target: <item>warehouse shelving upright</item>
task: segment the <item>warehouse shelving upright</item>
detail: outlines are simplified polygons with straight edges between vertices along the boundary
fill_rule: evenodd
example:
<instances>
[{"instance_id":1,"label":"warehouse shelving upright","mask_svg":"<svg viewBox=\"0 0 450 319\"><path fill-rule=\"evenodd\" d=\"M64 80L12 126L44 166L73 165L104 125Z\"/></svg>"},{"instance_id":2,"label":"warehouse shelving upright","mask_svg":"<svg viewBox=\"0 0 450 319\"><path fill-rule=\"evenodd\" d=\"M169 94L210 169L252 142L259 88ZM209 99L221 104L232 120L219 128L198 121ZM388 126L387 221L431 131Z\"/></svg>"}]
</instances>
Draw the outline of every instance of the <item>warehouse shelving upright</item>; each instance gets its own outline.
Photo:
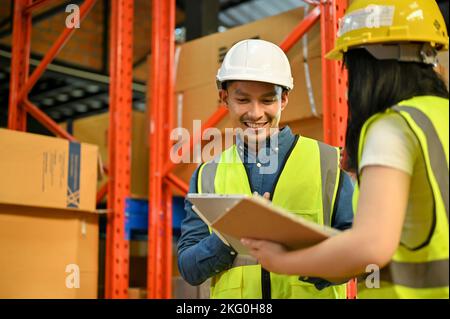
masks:
<instances>
[{"instance_id":1,"label":"warehouse shelving upright","mask_svg":"<svg viewBox=\"0 0 450 319\"><path fill-rule=\"evenodd\" d=\"M152 71L148 87L151 97L148 101L148 138L150 147L149 192L149 215L147 297L152 298L171 298L172 214L172 186L187 194L188 185L171 172L175 165L169 159L169 150L172 146L169 135L173 121L173 106L174 86L174 48L175 0L152 0ZM108 183L96 194L99 200L107 194L107 234L105 298L128 298L129 268L129 246L124 234L124 205L130 191L131 97L133 29L133 1L111 0L110 67L110 104L108 148L109 152ZM65 28L34 71L29 75L30 46L32 27L31 19L33 11L49 4L52 0L15 0L14 12L8 128L16 130L26 131L26 114L31 115L57 136L72 140L76 140L30 101L27 97L30 90L76 29ZM338 19L342 16L348 0L330 0L308 1L316 6L280 45L287 52L319 19L321 26L322 54L322 80L324 141L335 146L344 146L347 114L346 107L346 77L340 62L326 61L323 54L333 47L338 26ZM219 123L228 113L222 105L202 126L202 131ZM95 4L95 0L85 0L80 7L80 22ZM354 282L349 285L349 298L354 298L356 292ZM190 148L200 140L201 133L190 139Z\"/></svg>"}]
</instances>

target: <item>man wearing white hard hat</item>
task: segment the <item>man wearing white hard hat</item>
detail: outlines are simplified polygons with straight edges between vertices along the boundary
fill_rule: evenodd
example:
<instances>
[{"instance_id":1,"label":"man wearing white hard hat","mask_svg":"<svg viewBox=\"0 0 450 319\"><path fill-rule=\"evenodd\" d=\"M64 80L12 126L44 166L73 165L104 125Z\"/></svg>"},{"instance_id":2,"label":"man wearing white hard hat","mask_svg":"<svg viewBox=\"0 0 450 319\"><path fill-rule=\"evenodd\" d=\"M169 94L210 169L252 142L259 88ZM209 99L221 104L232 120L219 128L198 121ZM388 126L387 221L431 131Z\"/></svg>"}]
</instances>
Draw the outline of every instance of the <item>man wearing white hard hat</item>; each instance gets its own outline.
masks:
<instances>
[{"instance_id":1,"label":"man wearing white hard hat","mask_svg":"<svg viewBox=\"0 0 450 319\"><path fill-rule=\"evenodd\" d=\"M288 59L282 50L274 44L266 41L253 39L238 42L227 53L217 75L217 80L220 100L228 107L233 126L237 131L235 143L214 160L202 164L193 175L190 184L190 193L241 194L251 195L257 193L269 199L276 205L314 222L343 230L351 227L353 216L351 201L353 187L349 177L339 168L339 150L316 140L294 135L288 126L279 128L282 112L287 105L289 92L294 86ZM178 265L183 278L192 285L199 285L211 277L210 298L346 298L346 285L334 285L318 278L302 278L271 273L261 268L257 261L242 257L218 238L192 209L192 204L186 201L185 206L187 215L182 224L182 233L178 245ZM278 228L273 231L284 231Z\"/></svg>"}]
</instances>

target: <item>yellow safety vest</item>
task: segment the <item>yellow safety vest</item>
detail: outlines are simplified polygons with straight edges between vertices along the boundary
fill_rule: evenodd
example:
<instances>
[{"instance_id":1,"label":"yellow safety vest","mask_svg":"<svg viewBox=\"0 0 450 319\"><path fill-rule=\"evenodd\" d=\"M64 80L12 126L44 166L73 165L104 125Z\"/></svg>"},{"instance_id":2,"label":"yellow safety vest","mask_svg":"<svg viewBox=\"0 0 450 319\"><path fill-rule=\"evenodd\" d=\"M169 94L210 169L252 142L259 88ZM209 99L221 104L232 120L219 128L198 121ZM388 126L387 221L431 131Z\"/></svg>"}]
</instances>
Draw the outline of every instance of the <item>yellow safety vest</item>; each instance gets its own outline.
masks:
<instances>
[{"instance_id":1,"label":"yellow safety vest","mask_svg":"<svg viewBox=\"0 0 450 319\"><path fill-rule=\"evenodd\" d=\"M274 190L271 194L273 203L293 213L322 225L330 225L332 219L340 177L339 160L339 149L305 137L296 137L296 139L279 176ZM212 278L211 287L211 298L300 298L304 299L315 298L346 298L346 286L342 285L329 287L318 291L313 284L298 280L300 276L289 276L276 274L261 270L261 266L254 261L250 263L238 255L231 269L222 272ZM219 160L207 162L200 167L198 177L198 193L235 194L242 194L251 195L252 191L245 168L239 156L235 144L221 154ZM280 228L273 231L282 231Z\"/></svg>"},{"instance_id":2,"label":"yellow safety vest","mask_svg":"<svg viewBox=\"0 0 450 319\"><path fill-rule=\"evenodd\" d=\"M358 285L358 298L449 298L449 226L448 222L449 210L449 110L448 99L429 96L421 96L404 101L382 113L374 115L363 126L360 137L358 155L360 162L368 127L377 120L391 113L398 113L403 117L419 141L425 161L428 179L434 199L434 212L422 212L428 216L433 215L435 220L431 229L427 229L429 234L428 241L416 249L412 250L400 244L397 249L389 264L380 271L380 288L370 288L363 279ZM358 196L358 191L355 187L353 202L354 211L356 211Z\"/></svg>"}]
</instances>

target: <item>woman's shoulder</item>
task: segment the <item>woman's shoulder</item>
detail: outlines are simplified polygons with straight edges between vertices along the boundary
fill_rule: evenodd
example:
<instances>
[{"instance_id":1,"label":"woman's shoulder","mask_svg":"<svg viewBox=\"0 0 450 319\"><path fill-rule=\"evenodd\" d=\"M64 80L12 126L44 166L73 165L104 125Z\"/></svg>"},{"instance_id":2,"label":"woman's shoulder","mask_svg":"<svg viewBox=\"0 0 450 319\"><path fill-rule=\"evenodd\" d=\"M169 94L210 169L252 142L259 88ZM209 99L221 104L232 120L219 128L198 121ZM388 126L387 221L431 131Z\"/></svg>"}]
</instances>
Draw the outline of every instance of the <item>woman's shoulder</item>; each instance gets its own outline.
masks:
<instances>
[{"instance_id":1,"label":"woman's shoulder","mask_svg":"<svg viewBox=\"0 0 450 319\"><path fill-rule=\"evenodd\" d=\"M414 163L420 150L418 141L414 133L402 116L396 113L388 113L375 119L369 126L365 137L364 148L362 154L362 158L359 167L360 171L364 166L371 165L379 165L388 166L400 169L412 175Z\"/></svg>"}]
</instances>

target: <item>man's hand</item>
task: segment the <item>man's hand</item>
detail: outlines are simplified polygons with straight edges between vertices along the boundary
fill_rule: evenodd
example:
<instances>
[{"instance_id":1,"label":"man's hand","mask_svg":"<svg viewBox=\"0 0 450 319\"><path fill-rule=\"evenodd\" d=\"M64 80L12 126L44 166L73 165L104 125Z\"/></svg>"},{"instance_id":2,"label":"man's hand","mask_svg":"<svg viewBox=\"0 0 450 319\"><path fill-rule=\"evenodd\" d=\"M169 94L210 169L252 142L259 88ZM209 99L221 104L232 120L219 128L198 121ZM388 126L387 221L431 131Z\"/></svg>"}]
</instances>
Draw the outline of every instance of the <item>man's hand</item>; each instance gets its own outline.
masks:
<instances>
[{"instance_id":1,"label":"man's hand","mask_svg":"<svg viewBox=\"0 0 450 319\"><path fill-rule=\"evenodd\" d=\"M280 273L282 272L280 268L282 264L282 260L288 251L283 245L274 242L268 241L243 238L241 240L242 244L248 248L251 255L256 258L263 268L271 272Z\"/></svg>"},{"instance_id":2,"label":"man's hand","mask_svg":"<svg viewBox=\"0 0 450 319\"><path fill-rule=\"evenodd\" d=\"M269 192L265 192L263 195L264 198L268 200L270 200L270 194ZM258 192L255 191L253 194L254 195L259 195Z\"/></svg>"}]
</instances>

